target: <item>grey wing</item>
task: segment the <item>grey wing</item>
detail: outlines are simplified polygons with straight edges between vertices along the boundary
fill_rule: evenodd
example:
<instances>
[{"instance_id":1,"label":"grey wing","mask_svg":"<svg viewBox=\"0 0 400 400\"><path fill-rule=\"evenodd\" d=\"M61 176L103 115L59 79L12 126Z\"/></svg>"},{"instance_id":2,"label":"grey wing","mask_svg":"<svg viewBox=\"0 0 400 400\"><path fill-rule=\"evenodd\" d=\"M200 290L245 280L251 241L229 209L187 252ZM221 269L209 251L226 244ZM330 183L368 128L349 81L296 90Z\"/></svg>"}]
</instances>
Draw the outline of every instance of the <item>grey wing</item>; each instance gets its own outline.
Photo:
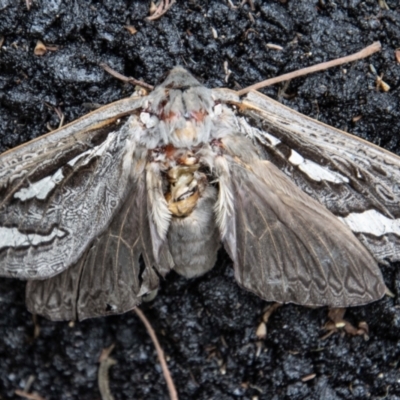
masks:
<instances>
[{"instance_id":1,"label":"grey wing","mask_svg":"<svg viewBox=\"0 0 400 400\"><path fill-rule=\"evenodd\" d=\"M346 307L364 304L381 298L385 292L385 286L377 263L369 252L346 226L316 201L302 193L288 178L272 164L267 161L254 161L249 165L242 165L230 158L231 188L234 200L234 210L229 219L229 233L223 242L234 262L235 277L242 286L268 301L289 302L312 306Z\"/></svg>"},{"instance_id":2,"label":"grey wing","mask_svg":"<svg viewBox=\"0 0 400 400\"><path fill-rule=\"evenodd\" d=\"M122 117L136 107L132 98L130 103L118 102L113 106L106 106L103 114L101 109L53 133L0 155L0 275L29 279L43 279L56 275L78 261L90 243L107 228L114 214L121 205L132 183L131 174L135 161L134 153L136 146L131 128L133 116L128 120Z\"/></svg>"},{"instance_id":3,"label":"grey wing","mask_svg":"<svg viewBox=\"0 0 400 400\"><path fill-rule=\"evenodd\" d=\"M102 142L113 127L119 125L120 119L134 112L143 105L143 98L136 98L132 97L118 101L100 108L65 126L8 151L0 155L0 190L2 194L0 201L1 207L6 199L3 195L3 189L14 187L24 179L28 179L34 175L45 175L47 170L54 168L55 164L72 158Z\"/></svg>"},{"instance_id":4,"label":"grey wing","mask_svg":"<svg viewBox=\"0 0 400 400\"><path fill-rule=\"evenodd\" d=\"M241 110L243 117L238 119L241 131L253 139L265 157L276 165L305 192L317 200L349 226L359 239L374 255L380 261L387 259L394 261L400 259L400 157L354 136L338 130L302 115L261 94L252 92L243 99Z\"/></svg>"},{"instance_id":5,"label":"grey wing","mask_svg":"<svg viewBox=\"0 0 400 400\"><path fill-rule=\"evenodd\" d=\"M108 229L92 243L88 249L75 264L59 275L43 281L28 281L26 293L26 301L28 309L33 313L42 315L52 320L68 320L83 319L127 312L139 304L143 295L158 287L158 276L153 268L154 262L147 212L146 196L143 180L140 180L134 190L131 190L125 202L114 218Z\"/></svg>"}]
</instances>

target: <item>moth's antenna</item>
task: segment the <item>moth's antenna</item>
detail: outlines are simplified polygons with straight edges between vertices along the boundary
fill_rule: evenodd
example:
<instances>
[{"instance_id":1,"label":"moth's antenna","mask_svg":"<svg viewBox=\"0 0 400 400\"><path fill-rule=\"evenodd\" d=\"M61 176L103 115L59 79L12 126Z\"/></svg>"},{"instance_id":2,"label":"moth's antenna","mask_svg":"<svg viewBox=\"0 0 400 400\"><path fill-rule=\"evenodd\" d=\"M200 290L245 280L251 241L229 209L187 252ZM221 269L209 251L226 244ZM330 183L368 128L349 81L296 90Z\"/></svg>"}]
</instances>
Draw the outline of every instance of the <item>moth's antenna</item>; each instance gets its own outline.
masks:
<instances>
[{"instance_id":1,"label":"moth's antenna","mask_svg":"<svg viewBox=\"0 0 400 400\"><path fill-rule=\"evenodd\" d=\"M255 90L281 82L285 81L308 74L319 71L323 70L346 63L365 58L381 50L381 45L379 41L378 41L358 52L348 56L343 57L333 60L302 69L263 81L238 91L239 96L247 93L250 91Z\"/></svg>"},{"instance_id":2,"label":"moth's antenna","mask_svg":"<svg viewBox=\"0 0 400 400\"><path fill-rule=\"evenodd\" d=\"M110 67L106 64L104 63L100 63L100 67L101 67L107 72L111 75L120 80L124 82L125 82L142 87L147 90L152 91L155 87L151 85L144 82L131 77L127 77L121 74Z\"/></svg>"}]
</instances>

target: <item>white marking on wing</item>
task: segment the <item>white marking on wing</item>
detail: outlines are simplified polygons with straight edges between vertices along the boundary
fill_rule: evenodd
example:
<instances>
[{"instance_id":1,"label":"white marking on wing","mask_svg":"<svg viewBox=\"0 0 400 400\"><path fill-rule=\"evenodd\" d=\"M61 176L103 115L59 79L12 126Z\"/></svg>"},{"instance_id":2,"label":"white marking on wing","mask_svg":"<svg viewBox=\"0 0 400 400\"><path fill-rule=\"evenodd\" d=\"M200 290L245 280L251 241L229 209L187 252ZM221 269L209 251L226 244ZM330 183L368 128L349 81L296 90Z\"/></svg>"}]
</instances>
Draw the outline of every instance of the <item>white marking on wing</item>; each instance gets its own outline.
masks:
<instances>
[{"instance_id":1,"label":"white marking on wing","mask_svg":"<svg viewBox=\"0 0 400 400\"><path fill-rule=\"evenodd\" d=\"M91 152L92 150L90 149L78 155L72 159L68 162L68 165L72 167L81 159Z\"/></svg>"},{"instance_id":2,"label":"white marking on wing","mask_svg":"<svg viewBox=\"0 0 400 400\"><path fill-rule=\"evenodd\" d=\"M45 200L49 194L55 187L58 184L64 179L62 168L60 168L52 175L44 178L34 183L30 183L28 187L21 189L14 194L14 198L17 198L23 201L29 200L35 197L40 200ZM69 166L74 167L80 159L84 159L81 165L87 165L93 158L97 156L101 157L109 147L111 142L113 141L116 134L114 133L109 134L107 138L103 143L76 156L67 163Z\"/></svg>"},{"instance_id":3,"label":"white marking on wing","mask_svg":"<svg viewBox=\"0 0 400 400\"><path fill-rule=\"evenodd\" d=\"M318 182L322 180L329 181L335 183L348 183L350 179L334 171L332 171L325 167L323 167L316 163L301 156L297 151L291 150L291 154L289 158L289 162L293 165L298 167L300 170L306 174L312 179Z\"/></svg>"},{"instance_id":4,"label":"white marking on wing","mask_svg":"<svg viewBox=\"0 0 400 400\"><path fill-rule=\"evenodd\" d=\"M371 234L378 237L387 234L392 233L396 234L400 236L400 219L391 219L381 214L375 210L368 210L361 213L350 213L347 217L343 218L338 218L343 222L350 227L353 232L362 233L366 233Z\"/></svg>"},{"instance_id":5,"label":"white marking on wing","mask_svg":"<svg viewBox=\"0 0 400 400\"><path fill-rule=\"evenodd\" d=\"M262 131L257 128L252 127L247 121L244 117L240 118L239 119L239 126L243 129L245 134L251 138L253 139L256 138L262 143L274 147L281 143L281 140L270 134L268 132ZM267 139L269 143L265 143L265 139Z\"/></svg>"},{"instance_id":6,"label":"white marking on wing","mask_svg":"<svg viewBox=\"0 0 400 400\"><path fill-rule=\"evenodd\" d=\"M110 133L105 141L99 145L87 150L84 152L79 154L68 162L67 164L72 167L74 167L81 159L85 158L82 163L82 165L87 165L94 157L103 155L105 151L113 140L115 136L115 132L111 132L113 133Z\"/></svg>"},{"instance_id":7,"label":"white marking on wing","mask_svg":"<svg viewBox=\"0 0 400 400\"><path fill-rule=\"evenodd\" d=\"M272 135L266 132L263 132L263 136L267 138L272 146L274 147L280 143L282 141Z\"/></svg>"},{"instance_id":8,"label":"white marking on wing","mask_svg":"<svg viewBox=\"0 0 400 400\"><path fill-rule=\"evenodd\" d=\"M14 194L14 198L18 198L22 201L26 201L35 197L40 200L46 199L49 193L54 189L57 184L61 182L64 177L62 170L63 169L59 169L51 176L46 177L34 183L30 183L27 188L23 188L18 191Z\"/></svg>"},{"instance_id":9,"label":"white marking on wing","mask_svg":"<svg viewBox=\"0 0 400 400\"><path fill-rule=\"evenodd\" d=\"M33 234L28 234L22 233L16 228L0 227L0 235L1 239L0 248L12 247L16 248L20 247L35 246L47 243L51 241L56 237L61 238L65 236L66 232L63 231L56 228L51 232L47 235Z\"/></svg>"}]
</instances>

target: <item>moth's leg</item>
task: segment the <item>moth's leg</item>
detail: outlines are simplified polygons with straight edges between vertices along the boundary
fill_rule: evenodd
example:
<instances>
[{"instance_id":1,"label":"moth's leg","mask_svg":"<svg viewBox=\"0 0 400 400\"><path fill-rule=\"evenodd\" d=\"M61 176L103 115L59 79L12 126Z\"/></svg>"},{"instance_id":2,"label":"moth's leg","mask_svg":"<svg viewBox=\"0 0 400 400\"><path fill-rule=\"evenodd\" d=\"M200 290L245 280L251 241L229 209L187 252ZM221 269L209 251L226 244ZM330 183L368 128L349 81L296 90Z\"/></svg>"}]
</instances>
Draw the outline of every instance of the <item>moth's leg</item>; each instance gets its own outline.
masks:
<instances>
[{"instance_id":1,"label":"moth's leg","mask_svg":"<svg viewBox=\"0 0 400 400\"><path fill-rule=\"evenodd\" d=\"M348 334L355 336L356 335L361 335L368 340L368 335L369 331L368 324L364 321L359 322L357 327L353 326L350 322L344 319L344 315L346 311L346 308L330 308L328 313L328 317L329 321L325 325L323 329L329 332L320 339L325 339L335 333L340 331L342 329Z\"/></svg>"}]
</instances>

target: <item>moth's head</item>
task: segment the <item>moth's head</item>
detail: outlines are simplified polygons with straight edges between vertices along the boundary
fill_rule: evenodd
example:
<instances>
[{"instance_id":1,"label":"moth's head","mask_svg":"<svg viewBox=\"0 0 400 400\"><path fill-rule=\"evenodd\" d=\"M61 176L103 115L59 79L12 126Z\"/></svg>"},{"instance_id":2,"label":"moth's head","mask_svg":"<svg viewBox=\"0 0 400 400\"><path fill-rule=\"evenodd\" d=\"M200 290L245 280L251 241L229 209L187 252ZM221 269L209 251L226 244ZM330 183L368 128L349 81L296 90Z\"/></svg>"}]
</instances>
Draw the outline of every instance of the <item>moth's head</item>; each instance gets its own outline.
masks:
<instances>
[{"instance_id":1,"label":"moth's head","mask_svg":"<svg viewBox=\"0 0 400 400\"><path fill-rule=\"evenodd\" d=\"M178 89L183 90L189 87L201 86L200 82L194 78L192 74L182 67L178 66L175 67L164 76L162 82L160 86L166 89Z\"/></svg>"}]
</instances>

